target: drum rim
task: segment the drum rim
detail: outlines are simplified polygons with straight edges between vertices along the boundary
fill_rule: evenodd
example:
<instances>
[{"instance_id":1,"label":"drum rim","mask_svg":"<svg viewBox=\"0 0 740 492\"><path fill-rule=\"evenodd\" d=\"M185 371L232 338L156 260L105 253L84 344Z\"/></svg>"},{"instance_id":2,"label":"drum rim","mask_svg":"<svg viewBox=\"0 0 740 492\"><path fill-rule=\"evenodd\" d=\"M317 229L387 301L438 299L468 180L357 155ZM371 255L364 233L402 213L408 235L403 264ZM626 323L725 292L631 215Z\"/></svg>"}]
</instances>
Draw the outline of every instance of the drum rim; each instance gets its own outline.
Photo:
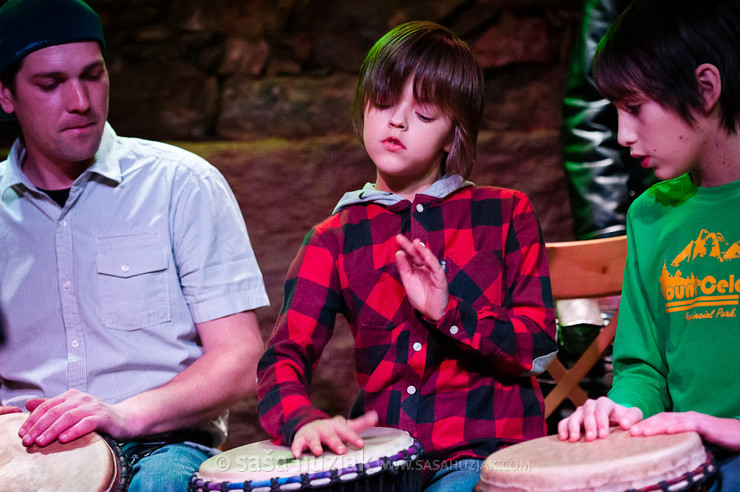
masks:
<instances>
[{"instance_id":1,"label":"drum rim","mask_svg":"<svg viewBox=\"0 0 740 492\"><path fill-rule=\"evenodd\" d=\"M130 464L122 448L121 443L106 434L100 434L107 444L108 444L115 471L108 486L104 492L123 492L127 491L131 478L132 473Z\"/></svg>"}]
</instances>

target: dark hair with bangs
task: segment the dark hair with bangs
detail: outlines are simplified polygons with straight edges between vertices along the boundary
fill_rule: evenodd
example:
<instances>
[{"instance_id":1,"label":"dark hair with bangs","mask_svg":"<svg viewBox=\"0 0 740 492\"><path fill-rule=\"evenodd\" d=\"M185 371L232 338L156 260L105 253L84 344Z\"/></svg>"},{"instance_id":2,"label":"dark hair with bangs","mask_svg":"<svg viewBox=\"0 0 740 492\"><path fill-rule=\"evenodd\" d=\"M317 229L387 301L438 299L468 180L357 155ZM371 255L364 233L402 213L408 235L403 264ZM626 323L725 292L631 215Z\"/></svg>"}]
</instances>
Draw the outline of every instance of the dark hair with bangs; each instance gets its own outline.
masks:
<instances>
[{"instance_id":1,"label":"dark hair with bangs","mask_svg":"<svg viewBox=\"0 0 740 492\"><path fill-rule=\"evenodd\" d=\"M740 96L740 0L633 0L629 7L615 20L597 47L592 66L594 80L600 93L610 101L619 101L636 93L643 93L663 106L673 109L690 125L694 122L693 110L701 110L703 99L695 73L696 68L705 63L714 65L720 72L722 89L719 100L722 125L730 133L737 132Z\"/></svg>"},{"instance_id":2,"label":"dark hair with bangs","mask_svg":"<svg viewBox=\"0 0 740 492\"><path fill-rule=\"evenodd\" d=\"M353 116L356 129L362 141L364 121L364 110L368 104L379 106L391 106L397 103L402 94L404 86L409 77L413 77L414 96L419 103L437 105L451 119L453 136L450 150L443 160L442 172L454 172L468 178L475 160L477 135L483 111L483 76L467 44L448 29L435 23L416 21L400 25L383 36L370 50L361 68L353 108Z\"/></svg>"}]
</instances>

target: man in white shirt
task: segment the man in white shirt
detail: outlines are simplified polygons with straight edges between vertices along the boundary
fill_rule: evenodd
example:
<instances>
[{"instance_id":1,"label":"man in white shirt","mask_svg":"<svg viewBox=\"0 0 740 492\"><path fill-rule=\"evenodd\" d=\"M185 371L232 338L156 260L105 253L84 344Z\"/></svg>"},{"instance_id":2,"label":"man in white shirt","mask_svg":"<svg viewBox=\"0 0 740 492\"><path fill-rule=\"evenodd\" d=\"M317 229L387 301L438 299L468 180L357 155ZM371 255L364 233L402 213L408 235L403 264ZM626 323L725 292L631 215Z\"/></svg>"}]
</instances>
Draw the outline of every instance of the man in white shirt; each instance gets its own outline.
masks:
<instances>
[{"instance_id":1,"label":"man in white shirt","mask_svg":"<svg viewBox=\"0 0 740 492\"><path fill-rule=\"evenodd\" d=\"M120 441L134 469L130 490L186 490L188 477L225 437L225 410L236 401L255 392L256 363L264 348L254 310L269 303L238 205L222 175L206 161L183 150L160 143L117 136L107 122L109 83L103 54L104 40L98 15L81 0L9 0L0 10L0 107L17 118L21 134L0 169L0 315L7 340L0 348L0 413L31 411L19 433L25 445L67 442L96 430Z\"/></svg>"}]
</instances>

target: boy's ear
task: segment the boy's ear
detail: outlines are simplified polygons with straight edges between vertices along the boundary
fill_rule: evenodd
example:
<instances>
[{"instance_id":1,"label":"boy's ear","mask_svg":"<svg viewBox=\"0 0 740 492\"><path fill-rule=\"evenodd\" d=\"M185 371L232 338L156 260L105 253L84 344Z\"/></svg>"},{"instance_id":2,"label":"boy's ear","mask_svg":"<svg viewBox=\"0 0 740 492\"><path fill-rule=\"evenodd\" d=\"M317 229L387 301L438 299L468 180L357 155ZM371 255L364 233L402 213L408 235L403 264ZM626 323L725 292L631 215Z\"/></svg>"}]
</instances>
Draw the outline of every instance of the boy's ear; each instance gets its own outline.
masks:
<instances>
[{"instance_id":1,"label":"boy's ear","mask_svg":"<svg viewBox=\"0 0 740 492\"><path fill-rule=\"evenodd\" d=\"M708 112L712 110L717 103L721 94L722 89L720 73L716 66L708 63L705 63L696 68L695 73L700 93L702 97L704 110Z\"/></svg>"},{"instance_id":2,"label":"boy's ear","mask_svg":"<svg viewBox=\"0 0 740 492\"><path fill-rule=\"evenodd\" d=\"M452 129L451 129L449 134L444 145L443 146L443 151L448 154L449 154L450 151L454 142L454 139L456 134L456 130L454 126L454 124Z\"/></svg>"}]
</instances>

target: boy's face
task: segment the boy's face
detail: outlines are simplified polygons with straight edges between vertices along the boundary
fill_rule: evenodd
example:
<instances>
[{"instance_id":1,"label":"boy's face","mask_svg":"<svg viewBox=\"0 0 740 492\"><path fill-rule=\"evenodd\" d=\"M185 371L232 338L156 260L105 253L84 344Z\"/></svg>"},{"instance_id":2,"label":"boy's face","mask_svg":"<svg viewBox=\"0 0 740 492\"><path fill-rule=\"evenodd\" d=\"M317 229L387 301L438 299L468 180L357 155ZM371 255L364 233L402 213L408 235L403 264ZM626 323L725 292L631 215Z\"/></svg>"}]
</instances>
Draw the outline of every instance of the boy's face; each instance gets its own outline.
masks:
<instances>
[{"instance_id":1,"label":"boy's face","mask_svg":"<svg viewBox=\"0 0 740 492\"><path fill-rule=\"evenodd\" d=\"M366 150L377 168L377 188L402 194L413 194L427 188L439 178L442 159L444 155L450 149L452 124L449 117L438 107L433 105L423 105L417 102L413 95L412 78L405 83L402 95L397 103L390 107L377 107L369 104L364 111L363 139Z\"/></svg>"},{"instance_id":2,"label":"boy's face","mask_svg":"<svg viewBox=\"0 0 740 492\"><path fill-rule=\"evenodd\" d=\"M703 139L699 130L690 124L675 111L663 106L642 94L636 94L615 103L618 111L618 143L630 149L632 157L638 159L643 167L652 169L658 179L663 180L676 178L695 169L700 162L700 152Z\"/></svg>"},{"instance_id":3,"label":"boy's face","mask_svg":"<svg viewBox=\"0 0 740 492\"><path fill-rule=\"evenodd\" d=\"M15 90L11 91L6 87L0 85L0 103L7 113L14 112L21 128L29 157L34 159L40 165L55 165L84 162L93 158L99 146L107 116L109 87L107 71L98 42L93 41L71 43L47 47L31 53L26 57L15 79Z\"/></svg>"}]
</instances>

